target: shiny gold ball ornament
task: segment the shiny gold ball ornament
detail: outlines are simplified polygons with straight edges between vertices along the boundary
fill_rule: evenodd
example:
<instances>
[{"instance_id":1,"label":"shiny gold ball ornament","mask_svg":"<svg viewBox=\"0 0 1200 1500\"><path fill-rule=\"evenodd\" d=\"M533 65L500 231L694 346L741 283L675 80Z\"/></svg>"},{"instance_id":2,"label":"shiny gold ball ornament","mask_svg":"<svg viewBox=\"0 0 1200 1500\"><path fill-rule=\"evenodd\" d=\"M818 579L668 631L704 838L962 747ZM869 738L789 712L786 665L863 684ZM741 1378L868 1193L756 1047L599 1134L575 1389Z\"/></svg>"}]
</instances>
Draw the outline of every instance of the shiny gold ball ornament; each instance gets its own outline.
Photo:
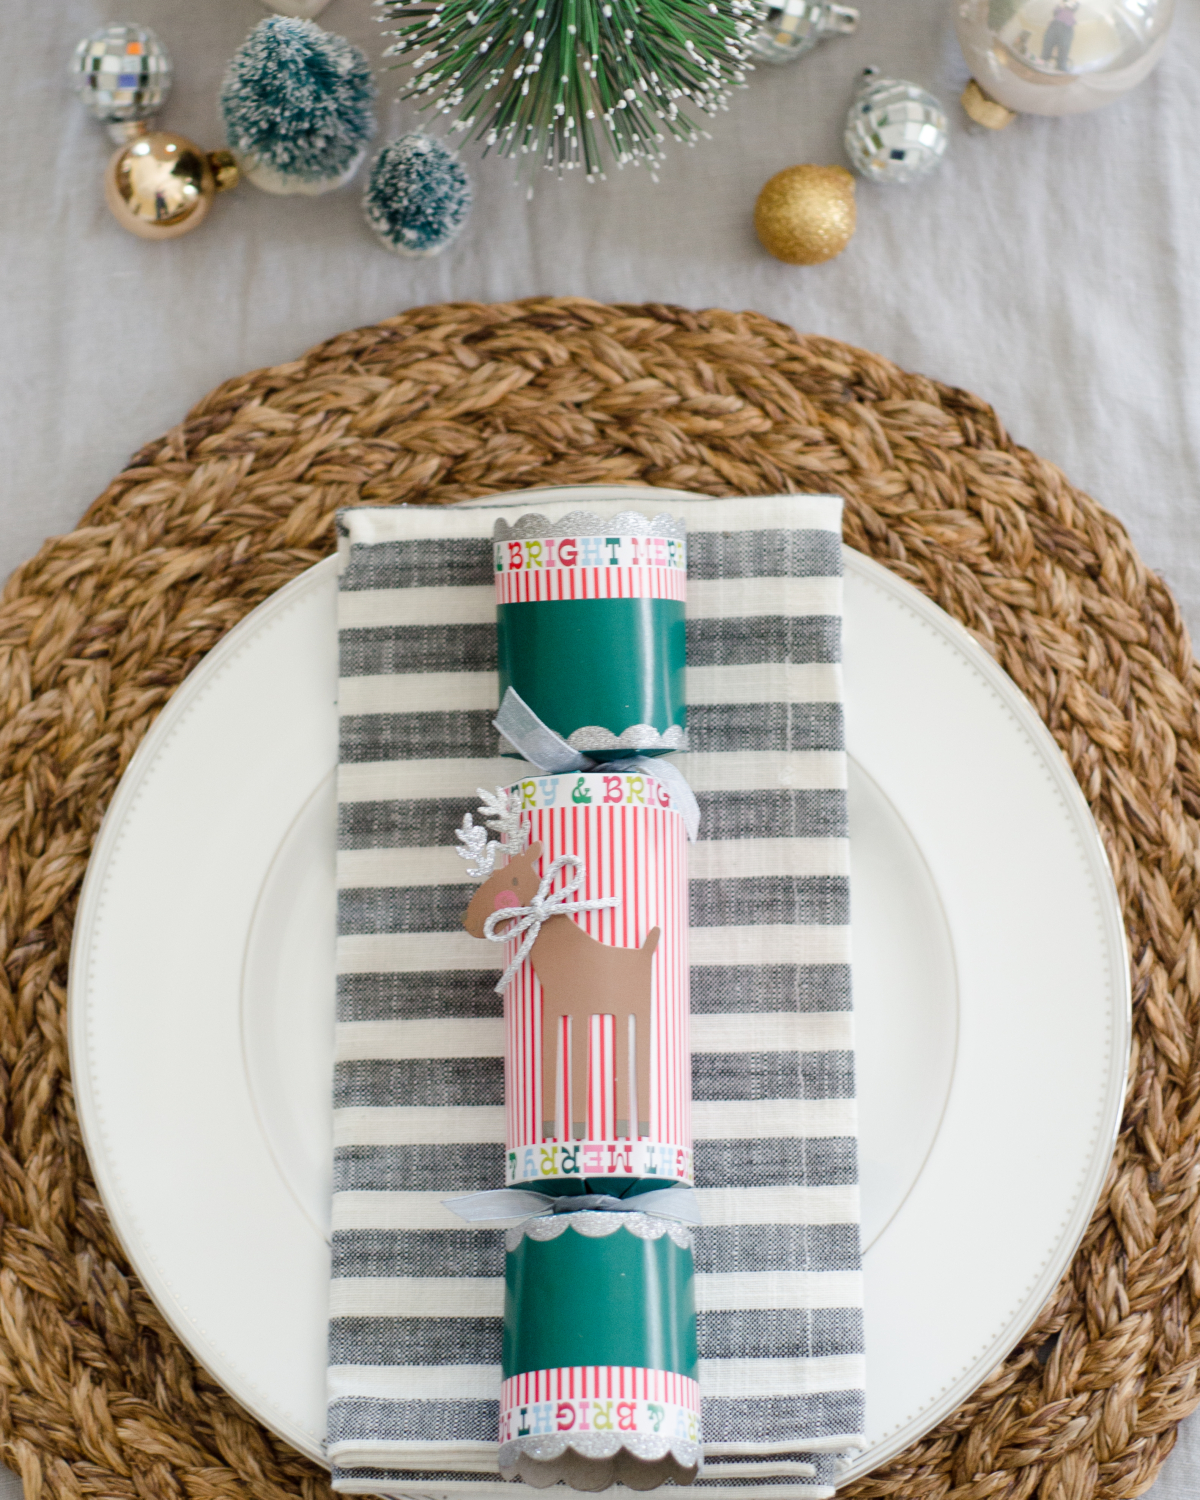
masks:
<instances>
[{"instance_id":1,"label":"shiny gold ball ornament","mask_svg":"<svg viewBox=\"0 0 1200 1500\"><path fill-rule=\"evenodd\" d=\"M755 209L755 228L764 247L774 256L787 264L814 265L834 258L846 248L856 228L855 182L851 173L842 167L805 164L788 168L771 177L759 193Z\"/></svg>"},{"instance_id":2,"label":"shiny gold ball ornament","mask_svg":"<svg viewBox=\"0 0 1200 1500\"><path fill-rule=\"evenodd\" d=\"M239 176L229 152L206 153L184 136L158 130L141 135L119 150L110 160L104 179L107 205L122 227L139 237L152 240L170 239L189 232L203 221L217 192L235 185Z\"/></svg>"}]
</instances>

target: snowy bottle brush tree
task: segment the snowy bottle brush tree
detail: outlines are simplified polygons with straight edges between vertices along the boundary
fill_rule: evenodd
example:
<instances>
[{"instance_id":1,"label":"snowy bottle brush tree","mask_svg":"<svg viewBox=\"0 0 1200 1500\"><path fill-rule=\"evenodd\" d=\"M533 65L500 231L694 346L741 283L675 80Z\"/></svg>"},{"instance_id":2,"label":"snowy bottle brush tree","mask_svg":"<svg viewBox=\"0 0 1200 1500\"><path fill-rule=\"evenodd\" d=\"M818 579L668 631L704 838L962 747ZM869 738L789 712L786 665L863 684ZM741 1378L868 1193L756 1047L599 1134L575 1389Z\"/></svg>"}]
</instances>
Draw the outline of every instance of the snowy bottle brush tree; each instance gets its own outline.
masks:
<instances>
[{"instance_id":1,"label":"snowy bottle brush tree","mask_svg":"<svg viewBox=\"0 0 1200 1500\"><path fill-rule=\"evenodd\" d=\"M443 143L417 131L385 145L373 164L363 202L365 218L386 248L404 257L425 257L437 255L458 236L470 210L472 193L465 170Z\"/></svg>"},{"instance_id":2,"label":"snowy bottle brush tree","mask_svg":"<svg viewBox=\"0 0 1200 1500\"><path fill-rule=\"evenodd\" d=\"M355 173L375 128L373 105L376 90L367 59L359 48L307 20L274 15L258 24L231 61L220 93L229 146L238 158L243 175L265 191L282 194L316 194L340 186Z\"/></svg>"},{"instance_id":3,"label":"snowy bottle brush tree","mask_svg":"<svg viewBox=\"0 0 1200 1500\"><path fill-rule=\"evenodd\" d=\"M759 11L753 0L374 0L394 26L389 55L401 57L414 71L402 97L418 99L438 112L458 115L455 127L508 156L526 156L553 172L582 169L589 179L603 176L604 159L657 166L668 136L694 145L702 133L694 117L713 115L725 107L730 89L742 83L748 66L746 38Z\"/></svg>"}]
</instances>

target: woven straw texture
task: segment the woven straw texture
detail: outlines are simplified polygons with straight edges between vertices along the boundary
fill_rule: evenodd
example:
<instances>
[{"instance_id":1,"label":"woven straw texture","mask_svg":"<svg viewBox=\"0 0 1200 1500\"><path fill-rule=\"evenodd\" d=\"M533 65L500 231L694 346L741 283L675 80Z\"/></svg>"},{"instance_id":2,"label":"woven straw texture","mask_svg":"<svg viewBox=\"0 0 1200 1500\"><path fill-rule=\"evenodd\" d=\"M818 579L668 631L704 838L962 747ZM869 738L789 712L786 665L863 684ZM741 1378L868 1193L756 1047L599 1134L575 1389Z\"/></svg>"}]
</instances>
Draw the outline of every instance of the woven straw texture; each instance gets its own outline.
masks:
<instances>
[{"instance_id":1,"label":"woven straw texture","mask_svg":"<svg viewBox=\"0 0 1200 1500\"><path fill-rule=\"evenodd\" d=\"M1118 1147L1099 1208L1069 1274L1025 1341L952 1419L848 1493L908 1500L1082 1500L1139 1495L1172 1447L1175 1424L1198 1402L1195 1343L1200 1296L1200 955L1195 920L1200 773L1199 681L1175 601L1139 560L1123 528L1047 463L1013 443L985 402L828 339L805 338L758 315L546 299L514 304L433 306L333 339L295 362L228 381L119 474L72 534L52 540L11 578L0 602L0 1073L0 1456L23 1475L28 1500L89 1495L164 1500L323 1495L325 1476L252 1421L180 1347L130 1270L105 1218L81 1145L68 1070L64 994L74 911L90 848L118 779L155 716L196 663L250 608L332 550L334 509L362 503L444 503L520 486L632 481L725 495L834 490L847 498L846 539L914 584L969 628L1032 700L1069 758L1103 832L1123 901L1133 961L1135 1028L1128 1100Z\"/></svg>"}]
</instances>

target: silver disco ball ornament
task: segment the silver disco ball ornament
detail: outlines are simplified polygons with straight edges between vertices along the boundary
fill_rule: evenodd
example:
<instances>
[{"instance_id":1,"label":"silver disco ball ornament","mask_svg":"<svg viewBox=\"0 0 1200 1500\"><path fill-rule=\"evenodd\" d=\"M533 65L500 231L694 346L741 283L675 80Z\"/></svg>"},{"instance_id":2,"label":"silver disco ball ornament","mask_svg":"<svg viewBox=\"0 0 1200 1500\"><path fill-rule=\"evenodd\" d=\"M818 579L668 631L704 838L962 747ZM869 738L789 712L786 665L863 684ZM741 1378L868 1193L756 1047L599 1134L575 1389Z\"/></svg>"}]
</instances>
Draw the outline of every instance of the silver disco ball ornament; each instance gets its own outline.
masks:
<instances>
[{"instance_id":1,"label":"silver disco ball ornament","mask_svg":"<svg viewBox=\"0 0 1200 1500\"><path fill-rule=\"evenodd\" d=\"M1058 116L1088 111L1112 101L1142 81L1160 59L1174 11L1174 0L959 0L955 7L958 38L982 100L969 88L963 106L982 124L1004 123L983 117L990 102L1012 112Z\"/></svg>"},{"instance_id":2,"label":"silver disco ball ornament","mask_svg":"<svg viewBox=\"0 0 1200 1500\"><path fill-rule=\"evenodd\" d=\"M72 83L89 113L106 126L114 140L124 142L140 131L143 122L159 110L168 98L172 79L172 63L168 53L151 29L133 24L111 24L80 42L71 61Z\"/></svg>"},{"instance_id":3,"label":"silver disco ball ornament","mask_svg":"<svg viewBox=\"0 0 1200 1500\"><path fill-rule=\"evenodd\" d=\"M880 77L877 67L864 69L856 97L848 115L844 137L845 148L855 168L864 177L879 182L906 183L926 175L940 164L948 148L948 120L938 98L913 83Z\"/></svg>"},{"instance_id":4,"label":"silver disco ball ornament","mask_svg":"<svg viewBox=\"0 0 1200 1500\"><path fill-rule=\"evenodd\" d=\"M757 56L771 63L786 63L802 57L828 35L853 33L859 22L859 10L825 0L784 0L783 4L770 4L765 8L759 29L748 37L749 46Z\"/></svg>"}]
</instances>

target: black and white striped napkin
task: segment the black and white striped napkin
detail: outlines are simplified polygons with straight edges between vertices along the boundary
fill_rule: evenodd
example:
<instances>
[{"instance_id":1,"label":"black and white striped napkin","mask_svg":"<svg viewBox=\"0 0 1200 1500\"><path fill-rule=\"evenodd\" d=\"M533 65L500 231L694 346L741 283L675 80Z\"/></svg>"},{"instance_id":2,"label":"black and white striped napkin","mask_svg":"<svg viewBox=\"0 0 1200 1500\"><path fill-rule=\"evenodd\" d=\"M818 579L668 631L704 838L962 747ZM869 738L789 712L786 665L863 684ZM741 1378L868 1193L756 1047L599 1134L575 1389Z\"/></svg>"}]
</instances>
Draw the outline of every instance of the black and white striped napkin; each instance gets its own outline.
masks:
<instances>
[{"instance_id":1,"label":"black and white striped napkin","mask_svg":"<svg viewBox=\"0 0 1200 1500\"><path fill-rule=\"evenodd\" d=\"M688 754L677 759L698 795L704 823L690 863L695 1172L705 1221L695 1237L706 1466L694 1488L738 1496L830 1496L846 1456L863 1445L864 1389L841 646L840 499L804 496L719 500L631 492L616 501L544 491L470 507L355 509L340 516L339 915L328 1441L336 1488L342 1492L425 1496L506 1489L496 1472L504 1235L462 1223L441 1205L444 1197L500 1187L504 1181L503 1035L495 953L460 928L469 889L453 832L479 788L512 782L530 768L497 756L494 600L490 539L496 514L640 511L683 515L688 526Z\"/></svg>"}]
</instances>

